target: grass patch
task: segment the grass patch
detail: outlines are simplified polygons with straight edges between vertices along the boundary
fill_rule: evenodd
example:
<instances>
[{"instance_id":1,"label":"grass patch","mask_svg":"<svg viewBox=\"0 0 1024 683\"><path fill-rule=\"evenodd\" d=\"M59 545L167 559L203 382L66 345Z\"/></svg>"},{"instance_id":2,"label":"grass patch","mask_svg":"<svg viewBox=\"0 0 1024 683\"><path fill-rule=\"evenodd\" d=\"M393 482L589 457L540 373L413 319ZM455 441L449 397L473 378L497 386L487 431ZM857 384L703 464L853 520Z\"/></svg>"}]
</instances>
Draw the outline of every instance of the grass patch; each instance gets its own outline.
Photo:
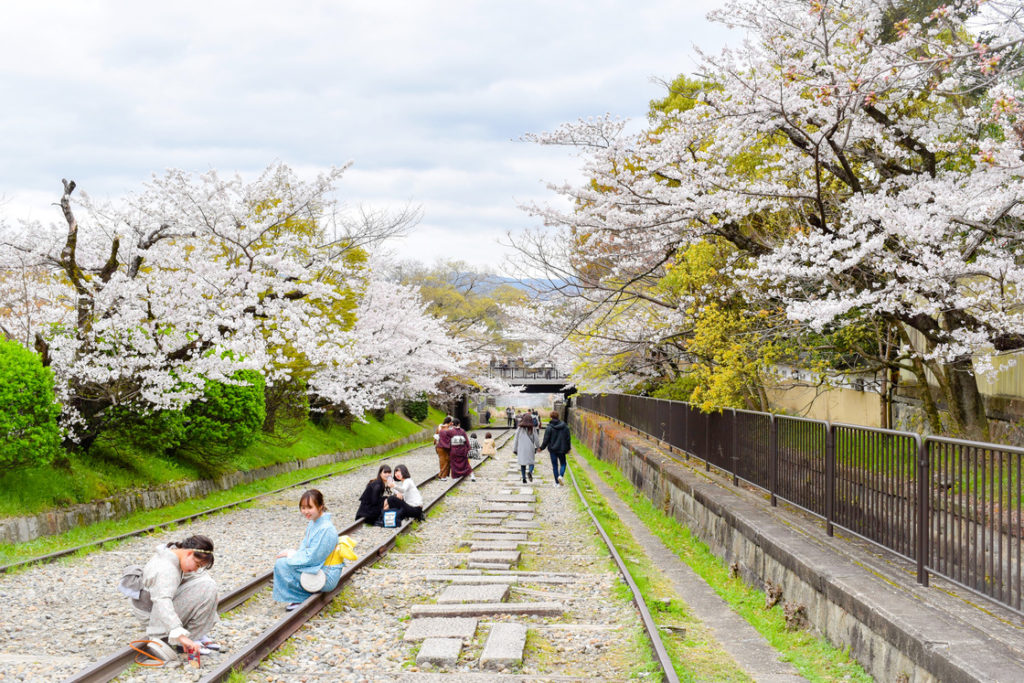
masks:
<instances>
[{"instance_id":1,"label":"grass patch","mask_svg":"<svg viewBox=\"0 0 1024 683\"><path fill-rule=\"evenodd\" d=\"M176 481L200 479L205 475L191 463L138 450L100 437L88 451L69 454L52 466L29 468L0 473L0 517L28 514L108 497L124 491L136 490ZM397 440L440 422L444 415L432 408L423 424L414 423L398 415L389 413L380 422L369 415L367 423L355 423L349 427L339 426L319 427L307 422L294 444L283 445L272 439L263 438L236 456L232 466L236 471L246 471L283 462L303 460L323 454L353 450Z\"/></svg>"},{"instance_id":2,"label":"grass patch","mask_svg":"<svg viewBox=\"0 0 1024 683\"><path fill-rule=\"evenodd\" d=\"M614 510L596 490L580 468L575 468L574 473L588 503L615 546L638 588L656 625L670 628L661 630L660 636L674 668L681 680L708 680L734 682L745 682L751 680L730 655L721 649L708 627L691 613L674 590L671 583L653 563ZM652 676L661 672L645 630L640 628L634 636L633 648L635 664L631 672L634 677ZM621 600L632 601L632 593L624 581L615 585L616 596Z\"/></svg>"},{"instance_id":3,"label":"grass patch","mask_svg":"<svg viewBox=\"0 0 1024 683\"><path fill-rule=\"evenodd\" d=\"M136 512L117 520L112 520L75 528L62 534L42 537L20 544L0 544L0 564L9 564L90 543L197 513L211 508L234 503L244 499L298 483L318 476L342 472L385 458L390 458L423 445L419 444L406 444L381 455L369 455L342 462L288 472L230 489L213 493L206 497L187 500L172 506ZM95 552L99 547L80 550L76 556ZM117 544L110 543L101 547L107 549ZM173 525L167 531L173 531Z\"/></svg>"},{"instance_id":4,"label":"grass patch","mask_svg":"<svg viewBox=\"0 0 1024 683\"><path fill-rule=\"evenodd\" d=\"M711 552L709 548L676 520L655 507L647 498L640 494L617 468L594 457L590 450L574 438L574 449L637 515L654 534L687 565L700 576L741 616L754 626L780 654L781 659L791 662L800 674L811 681L869 681L873 680L849 654L810 632L787 630L781 604L765 611L763 592L747 585L739 577L732 577L726 564Z\"/></svg>"}]
</instances>

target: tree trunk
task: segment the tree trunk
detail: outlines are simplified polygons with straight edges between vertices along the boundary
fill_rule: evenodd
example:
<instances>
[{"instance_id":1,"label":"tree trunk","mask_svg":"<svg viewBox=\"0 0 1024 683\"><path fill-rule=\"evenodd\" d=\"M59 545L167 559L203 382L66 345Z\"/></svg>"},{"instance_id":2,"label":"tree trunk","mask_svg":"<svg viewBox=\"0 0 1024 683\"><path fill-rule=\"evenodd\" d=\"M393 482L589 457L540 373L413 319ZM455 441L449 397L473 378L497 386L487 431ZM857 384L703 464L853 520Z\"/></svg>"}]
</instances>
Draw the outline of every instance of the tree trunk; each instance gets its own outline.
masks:
<instances>
[{"instance_id":1,"label":"tree trunk","mask_svg":"<svg viewBox=\"0 0 1024 683\"><path fill-rule=\"evenodd\" d=\"M989 426L984 399L979 390L971 358L960 359L944 367L949 395L949 410L959 434L965 438L987 442L990 436Z\"/></svg>"}]
</instances>

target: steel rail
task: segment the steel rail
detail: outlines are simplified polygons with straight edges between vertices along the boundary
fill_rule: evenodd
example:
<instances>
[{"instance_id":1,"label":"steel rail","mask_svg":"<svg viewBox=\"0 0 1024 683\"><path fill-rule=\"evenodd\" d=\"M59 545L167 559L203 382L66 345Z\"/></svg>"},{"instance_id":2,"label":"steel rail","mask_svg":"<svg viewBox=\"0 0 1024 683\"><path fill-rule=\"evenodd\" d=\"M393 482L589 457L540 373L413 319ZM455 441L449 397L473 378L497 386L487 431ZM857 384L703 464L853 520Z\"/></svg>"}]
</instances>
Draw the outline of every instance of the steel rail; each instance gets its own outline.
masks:
<instances>
[{"instance_id":1,"label":"steel rail","mask_svg":"<svg viewBox=\"0 0 1024 683\"><path fill-rule=\"evenodd\" d=\"M218 512L237 507L264 497L276 494L326 478L352 471L361 467L367 463L345 467L273 490L186 516L119 535L110 537L10 564L0 566L0 574L31 565L51 563L85 549L102 547L104 545L140 536L176 525L189 522ZM377 460L391 459L396 456L383 456Z\"/></svg>"},{"instance_id":2,"label":"steel rail","mask_svg":"<svg viewBox=\"0 0 1024 683\"><path fill-rule=\"evenodd\" d=\"M313 595L298 608L284 617L244 648L241 653L227 661L234 667L238 666L238 662L245 654L246 664L256 665L334 598L354 572L369 562L375 561L387 553L394 545L399 534L406 532L412 523L407 521L378 547L367 553L344 571L335 590L330 593L318 593ZM106 683L124 672L135 660L137 652L128 646L113 653L66 679L63 683ZM218 599L218 613L227 612L242 604L272 581L274 573L270 570ZM365 464L319 476L257 497L276 493L327 477L345 473L361 467ZM431 508L460 483L462 479L456 480L425 506L424 512ZM283 633L289 628L287 634L267 650L262 641L272 633ZM356 532L365 525L365 520L361 518L339 532L339 536ZM424 480L423 485L433 482L439 477L435 474ZM224 677L216 680L224 680L231 672L230 666ZM489 456L485 456L477 465L485 463ZM500 445L507 444L508 438ZM298 615L306 615L301 620Z\"/></svg>"},{"instance_id":3,"label":"steel rail","mask_svg":"<svg viewBox=\"0 0 1024 683\"><path fill-rule=\"evenodd\" d=\"M373 563L388 553L396 543L398 536L412 528L411 521L406 521L376 548L345 569L337 587L332 592L314 594L297 609L283 617L240 650L222 662L213 670L201 678L199 683L219 683L226 680L234 673L244 673L255 668L271 653L283 644L297 631L325 607L344 589L345 585L358 569ZM430 509L467 478L463 477L455 480L424 507L424 512ZM475 465L474 469L488 460L491 456L486 456Z\"/></svg>"},{"instance_id":4,"label":"steel rail","mask_svg":"<svg viewBox=\"0 0 1024 683\"><path fill-rule=\"evenodd\" d=\"M633 601L640 613L643 624L654 649L657 660L663 672L664 680L670 683L679 683L679 678L661 639L660 632L647 607L642 594L625 565L614 544L599 521L582 492L571 468L567 468L574 487L587 512L590 516L617 566L620 573L630 589Z\"/></svg>"}]
</instances>

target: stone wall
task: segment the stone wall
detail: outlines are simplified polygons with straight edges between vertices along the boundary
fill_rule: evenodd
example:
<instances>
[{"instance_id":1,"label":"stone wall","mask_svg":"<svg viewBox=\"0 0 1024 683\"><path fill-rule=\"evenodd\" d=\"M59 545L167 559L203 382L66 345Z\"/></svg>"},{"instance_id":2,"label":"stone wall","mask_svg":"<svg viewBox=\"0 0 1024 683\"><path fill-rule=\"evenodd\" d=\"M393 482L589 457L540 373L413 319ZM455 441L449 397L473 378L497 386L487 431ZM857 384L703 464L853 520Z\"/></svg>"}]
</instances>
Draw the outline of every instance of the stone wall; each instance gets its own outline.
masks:
<instances>
[{"instance_id":1,"label":"stone wall","mask_svg":"<svg viewBox=\"0 0 1024 683\"><path fill-rule=\"evenodd\" d=\"M575 407L569 416L573 432L601 460L614 464L650 500L684 525L709 546L712 552L727 563L738 563L741 575L750 584L762 590L767 580L781 587L786 600L805 606L810 625L837 647L848 648L851 655L877 680L901 681L970 680L961 669L936 654L930 644L916 639L899 623L870 601L871 583L855 575L823 570L829 564L821 549L780 524L766 520L761 507L709 480L703 472L679 464L652 441L615 422Z\"/></svg>"},{"instance_id":2,"label":"stone wall","mask_svg":"<svg viewBox=\"0 0 1024 683\"><path fill-rule=\"evenodd\" d=\"M135 511L159 508L295 470L311 468L370 455L382 454L394 448L413 442L429 440L433 430L427 429L389 443L354 451L326 454L298 461L287 462L247 471L235 472L213 479L180 482L147 489L127 492L99 501L73 505L33 515L0 519L0 542L9 544L25 542L43 536L62 533L74 528L102 521L119 519Z\"/></svg>"}]
</instances>

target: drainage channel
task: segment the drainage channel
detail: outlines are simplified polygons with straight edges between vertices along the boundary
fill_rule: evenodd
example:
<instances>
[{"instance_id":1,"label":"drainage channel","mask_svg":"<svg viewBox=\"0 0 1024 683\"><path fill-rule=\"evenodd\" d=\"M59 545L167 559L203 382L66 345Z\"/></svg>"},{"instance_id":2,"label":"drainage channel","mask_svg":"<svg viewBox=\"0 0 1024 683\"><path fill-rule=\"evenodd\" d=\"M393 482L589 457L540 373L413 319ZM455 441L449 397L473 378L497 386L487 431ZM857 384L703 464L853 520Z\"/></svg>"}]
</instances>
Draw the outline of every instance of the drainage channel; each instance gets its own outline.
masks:
<instances>
[{"instance_id":1,"label":"drainage channel","mask_svg":"<svg viewBox=\"0 0 1024 683\"><path fill-rule=\"evenodd\" d=\"M376 547L368 551L362 551L362 558L345 569L336 589L330 593L315 594L294 611L284 617L238 651L226 656L221 664L201 680L224 680L235 670L247 670L255 666L291 634L322 609L337 595L356 571L367 564L375 562L393 547L398 536L411 528L411 522L407 522ZM120 675L135 662L136 652L126 647L114 652L66 680L66 683L89 683L110 681ZM222 614L237 608L271 584L274 571L268 571L220 598L218 602L218 612ZM362 464L317 477L255 497L249 500L270 495L326 478L346 473L369 464ZM443 489L441 493L424 505L424 511L430 510L462 481L456 480ZM363 520L358 520L339 532L340 535L357 533L364 525ZM244 500L231 505L213 509L185 519L193 519L227 507L239 506ZM436 474L422 481L423 488L438 480ZM381 459L394 459L393 455ZM144 529L136 534L147 533Z\"/></svg>"}]
</instances>

